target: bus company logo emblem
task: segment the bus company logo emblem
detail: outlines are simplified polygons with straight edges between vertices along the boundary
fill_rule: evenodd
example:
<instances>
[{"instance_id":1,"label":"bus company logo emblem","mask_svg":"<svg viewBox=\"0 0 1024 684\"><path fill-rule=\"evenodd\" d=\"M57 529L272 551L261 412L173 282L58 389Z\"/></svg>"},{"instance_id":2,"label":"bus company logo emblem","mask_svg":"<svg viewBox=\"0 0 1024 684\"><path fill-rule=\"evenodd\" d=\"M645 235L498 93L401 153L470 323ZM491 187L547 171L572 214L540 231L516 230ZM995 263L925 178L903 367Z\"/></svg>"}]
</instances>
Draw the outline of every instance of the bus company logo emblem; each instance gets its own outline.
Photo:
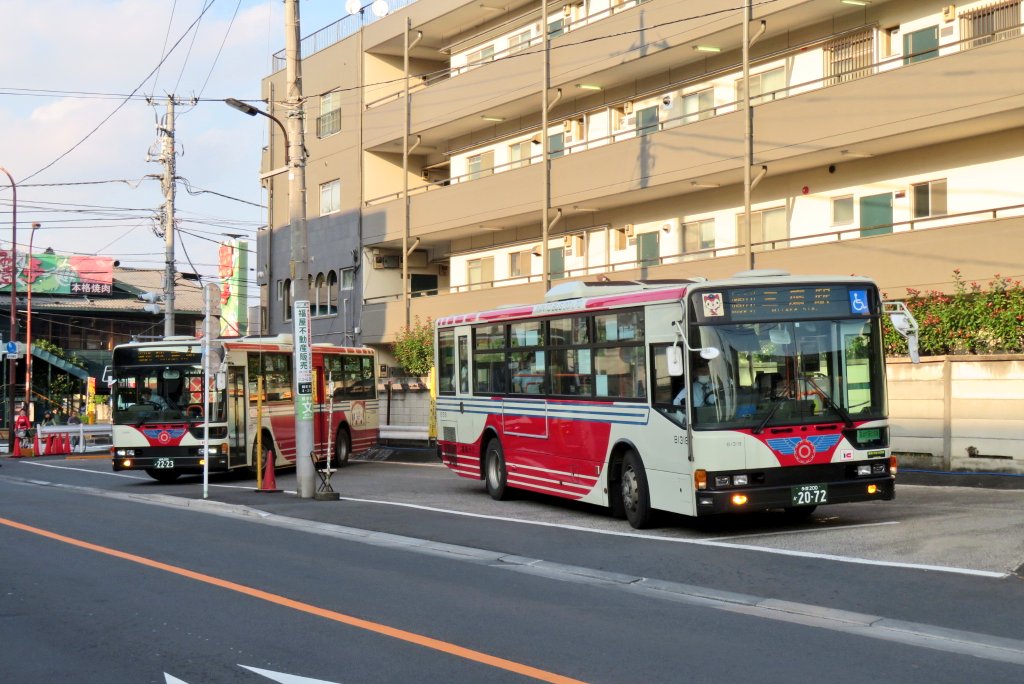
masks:
<instances>
[{"instance_id":1,"label":"bus company logo emblem","mask_svg":"<svg viewBox=\"0 0 1024 684\"><path fill-rule=\"evenodd\" d=\"M719 317L724 316L724 312L723 301L721 293L702 293L703 312L705 317Z\"/></svg>"},{"instance_id":2,"label":"bus company logo emblem","mask_svg":"<svg viewBox=\"0 0 1024 684\"><path fill-rule=\"evenodd\" d=\"M151 441L156 441L164 445L169 443L173 440L179 440L184 434L186 429L180 428L173 428L167 429L153 428L143 430L143 434Z\"/></svg>"},{"instance_id":3,"label":"bus company logo emblem","mask_svg":"<svg viewBox=\"0 0 1024 684\"><path fill-rule=\"evenodd\" d=\"M818 453L823 453L828 451L840 441L840 435L817 435L801 438L797 437L769 439L767 443L769 447L778 453L785 456L793 456L798 462L803 464L810 463Z\"/></svg>"}]
</instances>

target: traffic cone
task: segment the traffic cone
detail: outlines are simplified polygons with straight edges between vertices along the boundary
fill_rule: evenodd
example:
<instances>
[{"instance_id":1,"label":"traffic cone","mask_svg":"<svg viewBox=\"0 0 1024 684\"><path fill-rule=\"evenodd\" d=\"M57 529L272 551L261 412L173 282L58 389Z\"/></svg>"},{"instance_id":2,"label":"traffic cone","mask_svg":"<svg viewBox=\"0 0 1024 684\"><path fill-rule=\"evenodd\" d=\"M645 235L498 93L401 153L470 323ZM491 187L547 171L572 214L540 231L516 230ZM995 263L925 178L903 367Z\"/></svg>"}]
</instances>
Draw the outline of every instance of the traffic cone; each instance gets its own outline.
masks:
<instances>
[{"instance_id":1,"label":"traffic cone","mask_svg":"<svg viewBox=\"0 0 1024 684\"><path fill-rule=\"evenodd\" d=\"M23 456L21 452L20 445L21 439L15 436L13 440L13 445L12 458L19 458Z\"/></svg>"},{"instance_id":2,"label":"traffic cone","mask_svg":"<svg viewBox=\"0 0 1024 684\"><path fill-rule=\"evenodd\" d=\"M277 488L274 465L274 458L273 451L268 448L264 464L265 470L261 488L255 491L260 492L279 492L283 491Z\"/></svg>"},{"instance_id":3,"label":"traffic cone","mask_svg":"<svg viewBox=\"0 0 1024 684\"><path fill-rule=\"evenodd\" d=\"M72 453L70 435L69 433L63 433L63 450L64 454L69 455Z\"/></svg>"},{"instance_id":4,"label":"traffic cone","mask_svg":"<svg viewBox=\"0 0 1024 684\"><path fill-rule=\"evenodd\" d=\"M35 456L41 456L43 453L40 442L38 432L34 435L34 450L33 452Z\"/></svg>"}]
</instances>

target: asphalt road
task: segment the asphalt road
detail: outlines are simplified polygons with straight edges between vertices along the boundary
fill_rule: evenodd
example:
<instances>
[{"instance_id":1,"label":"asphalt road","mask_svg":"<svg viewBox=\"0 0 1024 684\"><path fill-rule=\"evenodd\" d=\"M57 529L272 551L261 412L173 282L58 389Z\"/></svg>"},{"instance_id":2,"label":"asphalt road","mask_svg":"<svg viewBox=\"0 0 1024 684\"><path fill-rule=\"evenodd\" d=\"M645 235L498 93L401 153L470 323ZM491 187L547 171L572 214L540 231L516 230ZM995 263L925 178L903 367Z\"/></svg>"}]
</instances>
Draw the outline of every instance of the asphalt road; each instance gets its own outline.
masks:
<instances>
[{"instance_id":1,"label":"asphalt road","mask_svg":"<svg viewBox=\"0 0 1024 684\"><path fill-rule=\"evenodd\" d=\"M667 515L658 529L641 533L593 508L532 496L494 503L477 484L430 465L356 463L335 475L342 501L317 503L288 494L254 493L251 479L214 476L205 502L198 477L166 487L139 473L111 473L108 461L36 460L5 463L0 473L0 641L11 656L0 662L0 681L269 681L241 665L331 682L434 681L454 682L548 680L665 682L754 678L758 681L975 681L1021 681L1024 676L1024 587L1016 573L1023 559L1024 492L900 486L896 500L823 509L800 525L773 513L724 519L709 525ZM278 474L281 488L293 490L294 474ZM268 680L302 682L272 674Z\"/></svg>"}]
</instances>

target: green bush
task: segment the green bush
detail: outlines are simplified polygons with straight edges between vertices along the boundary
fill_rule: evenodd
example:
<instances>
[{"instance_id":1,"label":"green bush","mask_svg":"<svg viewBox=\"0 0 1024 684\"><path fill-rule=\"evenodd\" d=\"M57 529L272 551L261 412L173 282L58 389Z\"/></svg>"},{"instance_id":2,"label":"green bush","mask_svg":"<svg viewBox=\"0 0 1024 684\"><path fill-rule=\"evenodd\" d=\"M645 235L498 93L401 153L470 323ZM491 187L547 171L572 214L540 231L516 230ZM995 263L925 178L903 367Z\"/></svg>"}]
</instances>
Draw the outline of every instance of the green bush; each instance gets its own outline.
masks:
<instances>
[{"instance_id":1,"label":"green bush","mask_svg":"<svg viewBox=\"0 0 1024 684\"><path fill-rule=\"evenodd\" d=\"M1024 353L1024 288L1021 281L1004 277L998 274L983 288L978 282L965 282L959 270L953 270L954 293L946 294L933 290L926 293L907 287L908 298L904 300L919 324L919 348L922 356ZM898 356L907 354L905 340L894 331L886 318L884 322L884 342L887 355Z\"/></svg>"},{"instance_id":2,"label":"green bush","mask_svg":"<svg viewBox=\"0 0 1024 684\"><path fill-rule=\"evenodd\" d=\"M429 317L424 323L416 316L413 325L403 327L398 334L392 346L392 351L395 357L409 375L419 377L426 376L430 371L433 365L433 324Z\"/></svg>"}]
</instances>

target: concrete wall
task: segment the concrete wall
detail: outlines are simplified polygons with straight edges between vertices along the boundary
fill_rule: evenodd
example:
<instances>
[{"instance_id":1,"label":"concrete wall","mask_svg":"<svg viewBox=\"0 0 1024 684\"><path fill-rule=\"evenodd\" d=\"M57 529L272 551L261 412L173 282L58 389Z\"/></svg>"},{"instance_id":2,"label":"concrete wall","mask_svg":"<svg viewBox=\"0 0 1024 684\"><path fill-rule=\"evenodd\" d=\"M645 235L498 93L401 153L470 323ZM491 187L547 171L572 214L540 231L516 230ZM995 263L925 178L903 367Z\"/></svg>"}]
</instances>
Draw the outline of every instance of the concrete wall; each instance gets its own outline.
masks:
<instances>
[{"instance_id":1,"label":"concrete wall","mask_svg":"<svg viewBox=\"0 0 1024 684\"><path fill-rule=\"evenodd\" d=\"M887 368L893 451L901 454L901 466L974 471L1024 473L1024 355L997 356L948 356L923 358L921 364L912 364L905 360L889 360Z\"/></svg>"}]
</instances>

